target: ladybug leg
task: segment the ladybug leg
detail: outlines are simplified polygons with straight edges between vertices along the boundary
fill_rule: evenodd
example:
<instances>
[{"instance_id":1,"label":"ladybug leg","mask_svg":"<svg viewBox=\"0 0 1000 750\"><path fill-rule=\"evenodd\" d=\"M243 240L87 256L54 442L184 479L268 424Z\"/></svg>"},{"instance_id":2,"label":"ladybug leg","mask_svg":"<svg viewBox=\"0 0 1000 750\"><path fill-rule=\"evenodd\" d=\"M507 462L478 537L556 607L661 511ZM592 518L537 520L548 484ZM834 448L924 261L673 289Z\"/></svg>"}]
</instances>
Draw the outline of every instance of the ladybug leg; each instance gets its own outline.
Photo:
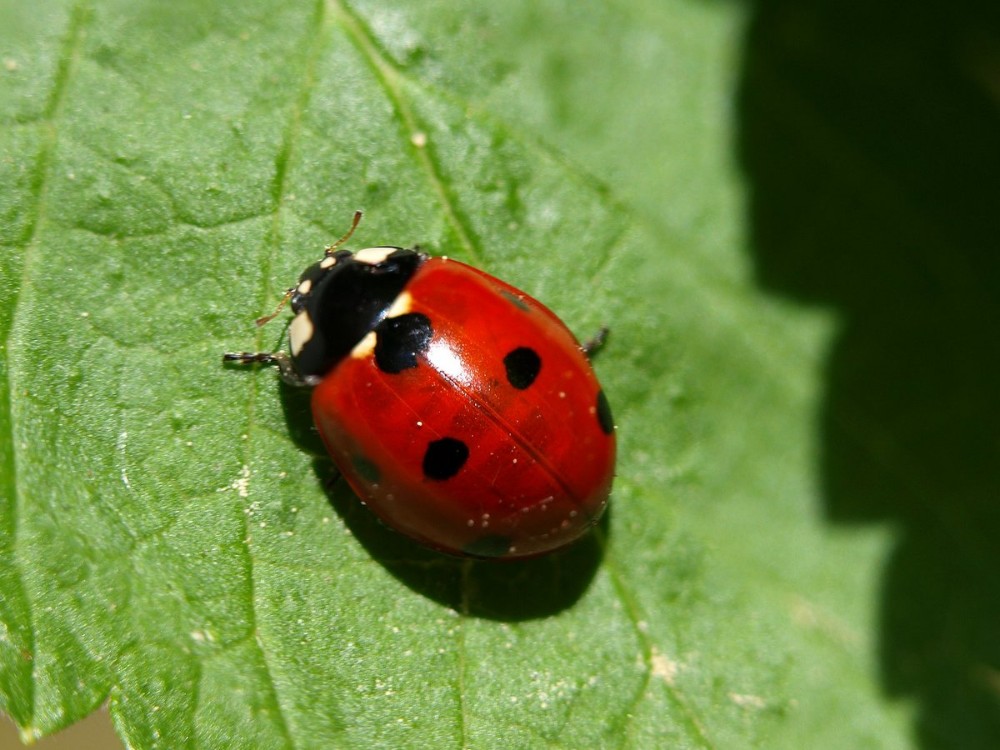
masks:
<instances>
[{"instance_id":1,"label":"ladybug leg","mask_svg":"<svg viewBox=\"0 0 1000 750\"><path fill-rule=\"evenodd\" d=\"M581 348L588 359L592 358L604 345L607 339L609 332L609 328L603 325L592 338L583 344Z\"/></svg>"},{"instance_id":2,"label":"ladybug leg","mask_svg":"<svg viewBox=\"0 0 1000 750\"><path fill-rule=\"evenodd\" d=\"M330 475L324 479L323 483L324 487L327 492L332 492L344 477L339 470L334 466Z\"/></svg>"},{"instance_id":3,"label":"ladybug leg","mask_svg":"<svg viewBox=\"0 0 1000 750\"><path fill-rule=\"evenodd\" d=\"M315 385L315 383L303 377L297 373L289 356L283 352L232 352L223 354L223 362L232 362L244 365L257 364L272 364L278 366L280 375L283 381L290 385L298 387L305 387Z\"/></svg>"}]
</instances>

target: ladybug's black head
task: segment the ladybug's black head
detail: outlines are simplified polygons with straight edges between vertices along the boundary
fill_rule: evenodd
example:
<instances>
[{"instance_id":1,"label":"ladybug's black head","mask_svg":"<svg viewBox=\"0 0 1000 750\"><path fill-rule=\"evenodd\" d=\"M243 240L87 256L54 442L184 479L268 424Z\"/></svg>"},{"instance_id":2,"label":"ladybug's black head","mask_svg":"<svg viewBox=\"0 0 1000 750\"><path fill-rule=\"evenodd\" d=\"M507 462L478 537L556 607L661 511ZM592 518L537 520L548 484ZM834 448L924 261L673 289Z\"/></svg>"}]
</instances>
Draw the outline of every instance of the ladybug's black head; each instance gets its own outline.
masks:
<instances>
[{"instance_id":1,"label":"ladybug's black head","mask_svg":"<svg viewBox=\"0 0 1000 750\"><path fill-rule=\"evenodd\" d=\"M374 247L361 250L356 253L341 250L331 253L305 270L291 294L291 306L295 316L289 328L290 349L296 371L305 381L318 381L377 325L418 268L428 258L424 253L396 247Z\"/></svg>"}]
</instances>

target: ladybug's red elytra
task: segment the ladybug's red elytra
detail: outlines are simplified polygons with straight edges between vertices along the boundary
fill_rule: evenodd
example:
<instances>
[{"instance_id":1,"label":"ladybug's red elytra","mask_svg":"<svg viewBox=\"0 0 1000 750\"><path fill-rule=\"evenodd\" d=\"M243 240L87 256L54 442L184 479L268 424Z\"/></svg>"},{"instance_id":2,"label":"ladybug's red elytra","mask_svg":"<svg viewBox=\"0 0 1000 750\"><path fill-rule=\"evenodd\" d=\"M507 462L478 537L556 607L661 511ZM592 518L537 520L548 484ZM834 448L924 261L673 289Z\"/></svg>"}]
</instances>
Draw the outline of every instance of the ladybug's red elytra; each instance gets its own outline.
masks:
<instances>
[{"instance_id":1,"label":"ladybug's red elytra","mask_svg":"<svg viewBox=\"0 0 1000 750\"><path fill-rule=\"evenodd\" d=\"M537 556L574 542L601 517L610 495L616 456L615 430L609 404L582 347L561 320L538 301L500 280L461 262L392 246L367 248L353 253L339 248L351 236L362 215L357 211L350 231L304 272L274 314L258 320L263 325L289 301L294 315L289 328L289 353L227 353L226 362L277 364L285 382L313 388L311 403L315 424L340 472L360 498L390 527L442 552L471 557L510 559Z\"/></svg>"}]
</instances>

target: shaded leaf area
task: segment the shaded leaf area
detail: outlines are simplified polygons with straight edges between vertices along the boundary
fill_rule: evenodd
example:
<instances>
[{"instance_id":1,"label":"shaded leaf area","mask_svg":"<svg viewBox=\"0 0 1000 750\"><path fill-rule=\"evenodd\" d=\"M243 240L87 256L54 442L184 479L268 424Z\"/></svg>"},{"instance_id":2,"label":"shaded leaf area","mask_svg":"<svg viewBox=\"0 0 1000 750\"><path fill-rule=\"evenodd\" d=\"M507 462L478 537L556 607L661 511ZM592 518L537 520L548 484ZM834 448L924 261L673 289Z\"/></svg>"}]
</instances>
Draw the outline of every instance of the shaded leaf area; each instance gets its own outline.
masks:
<instances>
[{"instance_id":1,"label":"shaded leaf area","mask_svg":"<svg viewBox=\"0 0 1000 750\"><path fill-rule=\"evenodd\" d=\"M2 6L0 201L2 368L0 538L0 704L29 737L49 733L86 714L107 698L116 727L132 747L610 747L762 745L791 707L785 616L753 598L724 565L712 564L704 539L675 521L679 504L699 502L707 464L705 393L755 382L767 401L781 394L755 373L773 365L755 344L784 324L775 310L745 336L732 320L753 320L746 304L701 276L681 242L673 254L595 181L436 77L401 67L372 30L381 19L337 3L161 2L48 3L41 15L10 2ZM271 372L234 372L219 365L221 350L278 346L281 326L254 332L251 322L346 223L357 206L368 211L357 244L413 243L477 263L547 301L583 337L611 320L615 330L597 365L622 427L620 476L610 519L586 544L545 560L503 567L454 561L420 550L379 526L340 486L324 491L330 468L308 448L314 442L301 401L280 391ZM804 409L810 394L803 384L791 400Z\"/></svg>"},{"instance_id":2,"label":"shaded leaf area","mask_svg":"<svg viewBox=\"0 0 1000 750\"><path fill-rule=\"evenodd\" d=\"M790 298L837 307L845 321L825 369L826 392L820 425L823 511L830 523L853 528L889 520L902 532L882 574L877 631L880 685L887 696L917 698L916 737L921 748L992 748L1000 745L1000 590L998 422L1000 414L996 377L1000 354L996 332L1000 314L1000 260L994 248L1000 229L1000 152L997 80L1000 73L1000 16L994 3L869 4L777 1L750 3L753 15L742 84L741 152L751 184L754 257L760 282L767 290Z\"/></svg>"}]
</instances>

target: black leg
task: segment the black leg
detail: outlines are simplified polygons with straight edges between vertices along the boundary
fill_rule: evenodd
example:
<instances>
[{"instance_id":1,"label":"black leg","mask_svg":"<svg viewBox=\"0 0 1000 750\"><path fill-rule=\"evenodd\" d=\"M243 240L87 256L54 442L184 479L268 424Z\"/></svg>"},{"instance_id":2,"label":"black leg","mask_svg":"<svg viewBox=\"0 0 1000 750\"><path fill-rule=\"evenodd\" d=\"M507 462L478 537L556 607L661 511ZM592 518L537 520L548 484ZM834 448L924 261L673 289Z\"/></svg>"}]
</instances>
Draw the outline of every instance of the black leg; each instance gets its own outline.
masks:
<instances>
[{"instance_id":1,"label":"black leg","mask_svg":"<svg viewBox=\"0 0 1000 750\"><path fill-rule=\"evenodd\" d=\"M609 334L609 328L603 325L598 331L595 336L583 344L581 348L588 359L592 358L604 345Z\"/></svg>"},{"instance_id":2,"label":"black leg","mask_svg":"<svg viewBox=\"0 0 1000 750\"><path fill-rule=\"evenodd\" d=\"M283 352L233 352L223 354L223 362L230 362L243 365L260 364L277 365L282 380L292 386L301 387L312 386L316 383L302 377L296 371L289 356Z\"/></svg>"}]
</instances>

